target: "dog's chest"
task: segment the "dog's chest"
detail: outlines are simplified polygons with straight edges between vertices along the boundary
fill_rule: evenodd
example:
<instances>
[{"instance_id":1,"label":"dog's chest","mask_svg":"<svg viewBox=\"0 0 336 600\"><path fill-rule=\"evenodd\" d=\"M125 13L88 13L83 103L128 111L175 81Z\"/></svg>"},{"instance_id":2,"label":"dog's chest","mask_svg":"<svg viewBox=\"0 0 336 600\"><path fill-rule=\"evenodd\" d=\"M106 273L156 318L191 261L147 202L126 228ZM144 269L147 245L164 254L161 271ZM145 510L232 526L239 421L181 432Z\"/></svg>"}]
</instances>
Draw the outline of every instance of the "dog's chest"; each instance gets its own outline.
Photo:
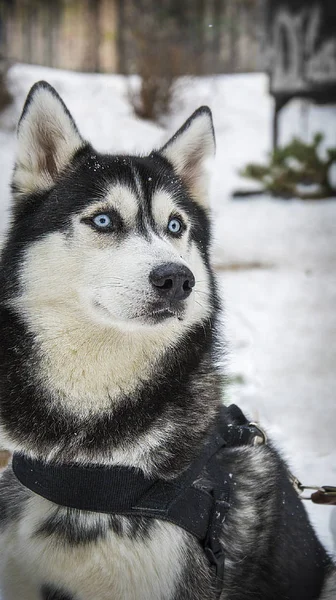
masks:
<instances>
[{"instance_id":1,"label":"dog's chest","mask_svg":"<svg viewBox=\"0 0 336 600\"><path fill-rule=\"evenodd\" d=\"M173 599L184 568L184 556L187 534L170 524L156 521L147 532L137 531L127 526L128 520L124 520L120 530L109 526L109 516L100 515L100 535L93 536L92 515L72 523L73 544L56 534L50 534L41 526L53 513L50 503L39 498L28 502L19 523L8 527L5 543L6 549L2 557L4 574L25 572L26 586L29 577L32 593L28 600L36 600L42 597L42 589L57 589L65 596L77 600L146 600L152 599L165 600ZM16 598L15 581L13 591L9 592L8 599ZM78 531L76 540L75 527Z\"/></svg>"}]
</instances>

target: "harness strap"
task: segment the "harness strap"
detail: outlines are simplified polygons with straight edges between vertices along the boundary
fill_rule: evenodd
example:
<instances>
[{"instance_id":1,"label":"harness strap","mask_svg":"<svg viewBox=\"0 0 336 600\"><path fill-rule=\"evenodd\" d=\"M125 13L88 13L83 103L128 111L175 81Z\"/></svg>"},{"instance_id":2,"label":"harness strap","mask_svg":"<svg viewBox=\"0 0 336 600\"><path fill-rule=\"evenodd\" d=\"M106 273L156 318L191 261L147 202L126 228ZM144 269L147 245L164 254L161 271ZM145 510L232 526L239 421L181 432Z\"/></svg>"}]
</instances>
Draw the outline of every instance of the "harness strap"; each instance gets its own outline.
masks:
<instances>
[{"instance_id":1,"label":"harness strap","mask_svg":"<svg viewBox=\"0 0 336 600\"><path fill-rule=\"evenodd\" d=\"M266 437L263 431L255 424L249 424L239 407L232 405L228 407L221 407L219 426L207 437L201 452L186 470L172 480L168 481L147 477L141 470L129 467L120 467L67 465L43 462L14 452L12 466L16 476L23 485L39 495L59 505L81 510L124 515L138 515L163 520L177 525L196 537L201 544L213 568L217 591L219 597L223 586L224 568L224 552L220 541L224 522L230 506L230 491L231 479L218 461L218 454L223 447L235 446L265 442ZM204 469L206 469L206 487L197 481Z\"/></svg>"},{"instance_id":2,"label":"harness strap","mask_svg":"<svg viewBox=\"0 0 336 600\"><path fill-rule=\"evenodd\" d=\"M20 482L35 493L59 505L81 510L111 514L140 515L172 522L195 536L201 541L206 538L214 500L212 492L191 485L207 462L225 443L219 436L216 443L212 443L194 464L192 468L170 482L146 477L141 470L125 467L116 467L110 468L99 466L83 466L48 464L17 453L13 455L12 468Z\"/></svg>"}]
</instances>

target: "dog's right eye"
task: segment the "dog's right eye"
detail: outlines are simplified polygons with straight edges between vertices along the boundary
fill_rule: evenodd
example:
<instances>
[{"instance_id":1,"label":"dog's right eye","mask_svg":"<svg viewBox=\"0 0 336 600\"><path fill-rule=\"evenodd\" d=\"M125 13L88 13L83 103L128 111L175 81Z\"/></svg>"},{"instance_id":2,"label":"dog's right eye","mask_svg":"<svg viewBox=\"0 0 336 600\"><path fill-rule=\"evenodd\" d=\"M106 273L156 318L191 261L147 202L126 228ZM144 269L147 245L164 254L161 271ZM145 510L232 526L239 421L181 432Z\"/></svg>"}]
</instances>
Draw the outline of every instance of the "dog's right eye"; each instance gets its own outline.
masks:
<instances>
[{"instance_id":1,"label":"dog's right eye","mask_svg":"<svg viewBox=\"0 0 336 600\"><path fill-rule=\"evenodd\" d=\"M105 214L98 214L93 218L93 222L96 227L100 229L106 229L111 227L112 223L112 221L109 215Z\"/></svg>"},{"instance_id":2,"label":"dog's right eye","mask_svg":"<svg viewBox=\"0 0 336 600\"><path fill-rule=\"evenodd\" d=\"M91 216L83 217L81 221L92 228L96 231L103 233L116 233L122 229L123 223L118 213L112 209L105 212L97 213Z\"/></svg>"}]
</instances>

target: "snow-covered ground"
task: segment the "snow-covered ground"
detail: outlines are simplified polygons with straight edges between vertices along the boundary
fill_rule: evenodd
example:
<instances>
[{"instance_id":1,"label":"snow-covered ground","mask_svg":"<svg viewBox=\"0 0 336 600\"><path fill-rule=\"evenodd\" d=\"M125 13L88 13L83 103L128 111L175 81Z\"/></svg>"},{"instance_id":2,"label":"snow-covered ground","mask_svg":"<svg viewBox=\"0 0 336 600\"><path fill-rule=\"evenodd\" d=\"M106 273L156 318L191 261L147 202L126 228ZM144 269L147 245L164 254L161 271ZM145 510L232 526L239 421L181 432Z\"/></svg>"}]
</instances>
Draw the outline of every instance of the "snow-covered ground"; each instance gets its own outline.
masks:
<instances>
[{"instance_id":1,"label":"snow-covered ground","mask_svg":"<svg viewBox=\"0 0 336 600\"><path fill-rule=\"evenodd\" d=\"M264 425L282 450L297 476L306 484L336 484L336 201L306 202L285 202L263 197L246 200L230 200L230 190L248 185L237 176L237 169L250 160L261 160L270 148L272 102L267 92L267 79L263 74L221 76L184 82L174 114L168 121L166 129L135 119L128 104L126 79L120 76L85 75L17 64L9 73L10 86L15 97L15 105L0 117L0 213L1 231L5 228L9 193L8 184L13 163L15 144L14 128L28 88L38 79L46 79L59 91L76 120L82 133L100 150L125 152L146 151L166 140L173 131L200 104L209 104L213 110L217 139L217 155L213 173L212 199L215 240L214 259L225 304L225 331L228 342L227 368L232 381L226 395ZM322 540L330 550L334 547L329 523L333 509L306 503L307 508ZM297 118L288 110L286 127Z\"/></svg>"}]
</instances>

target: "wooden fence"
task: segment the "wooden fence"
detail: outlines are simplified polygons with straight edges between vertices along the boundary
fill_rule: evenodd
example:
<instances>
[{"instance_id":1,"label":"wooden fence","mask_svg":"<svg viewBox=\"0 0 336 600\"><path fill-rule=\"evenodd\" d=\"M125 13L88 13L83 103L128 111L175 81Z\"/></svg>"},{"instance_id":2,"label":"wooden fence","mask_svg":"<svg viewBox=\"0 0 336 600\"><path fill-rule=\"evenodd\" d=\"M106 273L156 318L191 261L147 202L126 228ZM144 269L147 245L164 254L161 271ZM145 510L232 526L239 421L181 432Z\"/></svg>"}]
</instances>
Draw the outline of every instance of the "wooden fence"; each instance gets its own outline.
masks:
<instances>
[{"instance_id":1,"label":"wooden fence","mask_svg":"<svg viewBox=\"0 0 336 600\"><path fill-rule=\"evenodd\" d=\"M180 71L190 74L253 71L259 69L258 42L260 20L258 0L51 0L0 0L0 54L10 60L75 70L97 72L130 73L139 72L138 60L145 46L150 47L153 55L161 51L164 70L164 57L175 55ZM170 53L165 52L170 45Z\"/></svg>"}]
</instances>

